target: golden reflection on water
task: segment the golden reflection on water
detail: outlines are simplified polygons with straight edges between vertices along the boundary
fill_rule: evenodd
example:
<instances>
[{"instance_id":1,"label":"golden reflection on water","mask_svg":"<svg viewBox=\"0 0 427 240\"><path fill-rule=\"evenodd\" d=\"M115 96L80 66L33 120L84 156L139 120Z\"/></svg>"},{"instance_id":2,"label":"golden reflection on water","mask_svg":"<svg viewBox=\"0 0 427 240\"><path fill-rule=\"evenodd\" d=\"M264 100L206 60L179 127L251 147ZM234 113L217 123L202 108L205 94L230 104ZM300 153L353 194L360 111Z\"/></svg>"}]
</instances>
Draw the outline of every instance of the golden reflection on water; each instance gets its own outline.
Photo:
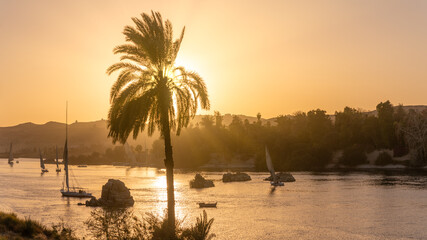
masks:
<instances>
[{"instance_id":1,"label":"golden reflection on water","mask_svg":"<svg viewBox=\"0 0 427 240\"><path fill-rule=\"evenodd\" d=\"M174 179L177 220L185 218L184 225L192 224L205 209L209 218L216 218L211 231L221 239L385 239L401 239L405 237L415 239L427 239L425 231L427 184L427 176L395 176L384 184L384 176L375 174L353 173L349 174L337 173L318 174L304 173L295 173L296 182L288 183L272 192L268 182L262 181L269 173L250 173L252 180L248 182L226 183L221 182L223 172L211 173L202 173L206 178L214 180L215 187L204 189L191 189L188 182L194 178L195 172L183 173L175 172ZM74 228L79 236L84 236L86 229L84 223L90 216L91 208L76 205L85 200L70 198L62 198L60 192L64 173L49 172L40 177L39 159L21 159L20 163L10 168L6 159L0 163L0 209L16 212L20 217L30 217L47 225L60 222L61 217L68 225ZM130 190L135 202L133 209L136 214L152 213L162 217L167 206L167 188L165 172L152 168L132 168L121 166L89 166L85 168L72 167L73 172L80 184L95 196L100 197L102 186L110 179L121 179ZM200 209L196 202L218 202L218 208ZM54 165L46 164L48 169L56 169Z\"/></svg>"}]
</instances>

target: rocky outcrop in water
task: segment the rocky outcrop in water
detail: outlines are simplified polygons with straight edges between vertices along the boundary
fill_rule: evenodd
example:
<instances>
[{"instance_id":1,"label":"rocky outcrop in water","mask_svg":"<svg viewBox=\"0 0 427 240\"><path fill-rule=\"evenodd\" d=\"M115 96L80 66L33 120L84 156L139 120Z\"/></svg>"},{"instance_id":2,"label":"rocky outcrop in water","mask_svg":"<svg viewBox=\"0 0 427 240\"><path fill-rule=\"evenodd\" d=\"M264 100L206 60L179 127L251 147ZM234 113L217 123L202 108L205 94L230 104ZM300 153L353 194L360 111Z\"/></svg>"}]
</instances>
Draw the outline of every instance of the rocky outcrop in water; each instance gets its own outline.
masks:
<instances>
[{"instance_id":1,"label":"rocky outcrop in water","mask_svg":"<svg viewBox=\"0 0 427 240\"><path fill-rule=\"evenodd\" d=\"M215 186L212 180L207 180L199 174L196 174L194 179L190 181L190 188L206 188L213 187Z\"/></svg>"},{"instance_id":2,"label":"rocky outcrop in water","mask_svg":"<svg viewBox=\"0 0 427 240\"><path fill-rule=\"evenodd\" d=\"M129 207L134 205L134 200L130 193L129 189L125 185L122 181L114 179L109 179L107 183L102 187L102 191L101 198L97 199L93 196L90 200L86 201L86 206L93 206L114 207Z\"/></svg>"},{"instance_id":3,"label":"rocky outcrop in water","mask_svg":"<svg viewBox=\"0 0 427 240\"><path fill-rule=\"evenodd\" d=\"M276 178L279 180L277 181L284 182L294 182L296 181L292 174L287 172L279 172L281 173L276 173ZM273 181L272 177L270 175L269 177L264 179L266 181Z\"/></svg>"},{"instance_id":4,"label":"rocky outcrop in water","mask_svg":"<svg viewBox=\"0 0 427 240\"><path fill-rule=\"evenodd\" d=\"M231 182L246 181L250 181L251 179L251 178L248 174L244 173L236 172L238 173L227 173L223 175L222 181L225 182Z\"/></svg>"}]
</instances>

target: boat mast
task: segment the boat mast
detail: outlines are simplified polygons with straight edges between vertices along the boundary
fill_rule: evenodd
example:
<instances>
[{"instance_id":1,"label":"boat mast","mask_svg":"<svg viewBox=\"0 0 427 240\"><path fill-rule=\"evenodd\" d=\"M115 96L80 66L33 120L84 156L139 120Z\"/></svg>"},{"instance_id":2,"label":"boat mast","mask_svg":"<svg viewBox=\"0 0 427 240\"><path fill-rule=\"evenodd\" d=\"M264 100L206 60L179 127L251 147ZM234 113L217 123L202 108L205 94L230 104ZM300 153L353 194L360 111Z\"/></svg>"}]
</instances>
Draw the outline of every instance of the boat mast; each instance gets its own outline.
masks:
<instances>
[{"instance_id":1,"label":"boat mast","mask_svg":"<svg viewBox=\"0 0 427 240\"><path fill-rule=\"evenodd\" d=\"M67 145L68 139L68 100L66 103L66 140L64 150L64 154L63 158L64 164L64 168L66 175L66 180L67 192L69 192L69 184L68 167L68 149Z\"/></svg>"},{"instance_id":2,"label":"boat mast","mask_svg":"<svg viewBox=\"0 0 427 240\"><path fill-rule=\"evenodd\" d=\"M12 145L12 141L10 144L10 150L8 162L11 163L13 160Z\"/></svg>"}]
</instances>

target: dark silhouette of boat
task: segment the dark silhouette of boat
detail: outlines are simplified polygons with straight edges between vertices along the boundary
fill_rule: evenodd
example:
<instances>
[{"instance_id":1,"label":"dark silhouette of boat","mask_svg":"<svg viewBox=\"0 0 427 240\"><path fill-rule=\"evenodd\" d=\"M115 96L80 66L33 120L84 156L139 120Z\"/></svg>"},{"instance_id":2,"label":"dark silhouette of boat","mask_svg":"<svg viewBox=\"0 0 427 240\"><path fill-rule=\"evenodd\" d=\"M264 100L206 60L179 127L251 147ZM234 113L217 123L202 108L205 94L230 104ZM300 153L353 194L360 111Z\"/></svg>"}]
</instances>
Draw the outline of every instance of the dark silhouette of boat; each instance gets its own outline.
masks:
<instances>
[{"instance_id":1,"label":"dark silhouette of boat","mask_svg":"<svg viewBox=\"0 0 427 240\"><path fill-rule=\"evenodd\" d=\"M216 208L217 206L217 202L213 203L199 202L198 204L200 208Z\"/></svg>"},{"instance_id":2,"label":"dark silhouette of boat","mask_svg":"<svg viewBox=\"0 0 427 240\"><path fill-rule=\"evenodd\" d=\"M77 187L71 187L70 189L69 182L69 177L68 156L68 126L67 117L68 109L68 105L67 103L66 118L66 139L64 149L63 159L65 175L65 182L66 186L63 185L63 187L60 191L63 197L70 197L87 198L91 198L93 194L86 192L83 188Z\"/></svg>"}]
</instances>

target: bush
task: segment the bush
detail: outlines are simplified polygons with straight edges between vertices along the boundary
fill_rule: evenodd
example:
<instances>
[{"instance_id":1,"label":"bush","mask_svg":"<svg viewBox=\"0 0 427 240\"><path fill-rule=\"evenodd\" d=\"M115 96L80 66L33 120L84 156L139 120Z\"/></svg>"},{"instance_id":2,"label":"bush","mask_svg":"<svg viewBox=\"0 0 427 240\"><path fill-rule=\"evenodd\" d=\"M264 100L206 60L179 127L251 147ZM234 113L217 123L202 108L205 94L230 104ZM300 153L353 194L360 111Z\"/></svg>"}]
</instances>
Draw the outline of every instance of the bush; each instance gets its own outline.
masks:
<instances>
[{"instance_id":1,"label":"bush","mask_svg":"<svg viewBox=\"0 0 427 240\"><path fill-rule=\"evenodd\" d=\"M361 146L357 145L354 145L354 146L344 149L343 154L343 155L340 159L340 163L347 166L354 166L366 163L367 159L367 157L364 150Z\"/></svg>"},{"instance_id":2,"label":"bush","mask_svg":"<svg viewBox=\"0 0 427 240\"><path fill-rule=\"evenodd\" d=\"M187 228L182 228L182 221L176 221L175 236L171 236L168 226L167 213L163 218L148 212L143 218L139 218L134 214L132 210L126 209L104 209L100 208L92 211L91 216L85 223L92 236L96 239L115 239L120 240L124 239L147 240L161 240L165 239L186 240L207 240L212 239L215 235L209 233L214 219L208 219L205 211L203 211L203 215L196 219L196 224Z\"/></svg>"},{"instance_id":3,"label":"bush","mask_svg":"<svg viewBox=\"0 0 427 240\"><path fill-rule=\"evenodd\" d=\"M393 161L392 157L386 152L384 151L380 153L377 158L375 162L375 165L383 166L389 164L391 164Z\"/></svg>"},{"instance_id":4,"label":"bush","mask_svg":"<svg viewBox=\"0 0 427 240\"><path fill-rule=\"evenodd\" d=\"M209 220L208 219L207 214L205 210L203 210L203 215L199 215L201 216L196 219L196 224L187 229L184 230L182 235L184 239L193 240L209 240L214 238L216 234L209 234L211 228L214 220L213 218Z\"/></svg>"},{"instance_id":5,"label":"bush","mask_svg":"<svg viewBox=\"0 0 427 240\"><path fill-rule=\"evenodd\" d=\"M70 228L66 228L62 225L61 231L59 233L55 227L51 229L46 227L40 223L36 221L26 218L25 220L18 218L16 214L12 213L6 213L0 212L0 234L2 234L0 240L5 239L50 239L67 240L71 240L76 239L72 233L72 231Z\"/></svg>"}]
</instances>

